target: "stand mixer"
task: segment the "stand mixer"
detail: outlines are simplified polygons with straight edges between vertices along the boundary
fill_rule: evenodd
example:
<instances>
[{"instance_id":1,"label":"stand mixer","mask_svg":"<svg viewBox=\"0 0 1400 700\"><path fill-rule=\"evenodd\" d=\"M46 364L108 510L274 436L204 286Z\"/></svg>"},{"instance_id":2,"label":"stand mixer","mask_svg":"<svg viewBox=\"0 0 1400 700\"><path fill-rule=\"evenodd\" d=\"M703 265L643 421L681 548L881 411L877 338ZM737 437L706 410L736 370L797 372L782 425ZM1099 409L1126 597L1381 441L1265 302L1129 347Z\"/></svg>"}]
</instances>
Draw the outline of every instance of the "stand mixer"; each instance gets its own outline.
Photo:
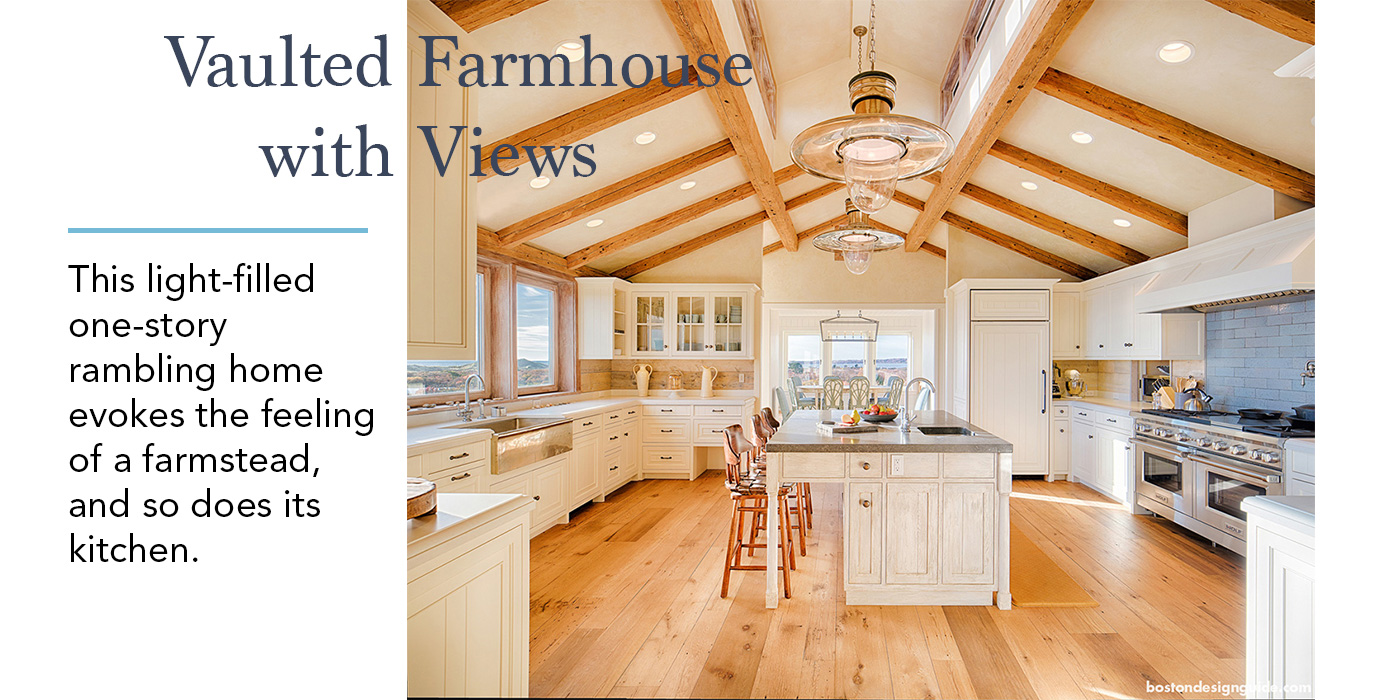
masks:
<instances>
[{"instance_id":1,"label":"stand mixer","mask_svg":"<svg viewBox=\"0 0 1400 700\"><path fill-rule=\"evenodd\" d=\"M1084 383L1078 370L1070 369L1064 373L1066 380L1066 394L1072 397L1076 397L1082 394L1084 387Z\"/></svg>"}]
</instances>

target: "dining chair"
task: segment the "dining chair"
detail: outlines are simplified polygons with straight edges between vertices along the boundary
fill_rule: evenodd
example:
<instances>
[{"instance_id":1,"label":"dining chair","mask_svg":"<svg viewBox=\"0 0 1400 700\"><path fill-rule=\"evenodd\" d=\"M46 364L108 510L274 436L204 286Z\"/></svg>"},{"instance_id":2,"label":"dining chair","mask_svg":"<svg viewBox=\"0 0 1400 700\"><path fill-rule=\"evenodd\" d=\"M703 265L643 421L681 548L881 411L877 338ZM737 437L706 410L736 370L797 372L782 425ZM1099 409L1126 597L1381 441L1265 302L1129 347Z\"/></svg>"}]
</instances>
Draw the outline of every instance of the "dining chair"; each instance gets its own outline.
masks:
<instances>
[{"instance_id":1,"label":"dining chair","mask_svg":"<svg viewBox=\"0 0 1400 700\"><path fill-rule=\"evenodd\" d=\"M752 571L766 570L766 565L739 565L744 546L749 547L751 555L755 548L766 548L769 544L744 543L744 514L750 514L754 525L767 510L767 489L761 473L754 470L749 458L752 446L745 437L743 427L736 424L724 428L723 441L726 464L726 485L733 503L726 558L720 597L727 598L731 570ZM789 559L792 553L791 532L788 526L788 508L778 508L782 536L774 545L783 550L778 558L783 580L785 598L790 598ZM786 502L787 493L780 487L779 498Z\"/></svg>"},{"instance_id":2,"label":"dining chair","mask_svg":"<svg viewBox=\"0 0 1400 700\"><path fill-rule=\"evenodd\" d=\"M847 408L864 408L869 406L871 402L871 389L870 380L863 376L856 376L851 378L849 385L849 392Z\"/></svg>"},{"instance_id":3,"label":"dining chair","mask_svg":"<svg viewBox=\"0 0 1400 700\"><path fill-rule=\"evenodd\" d=\"M795 409L815 408L817 403L817 397L805 397L799 390L796 381L793 377L789 376L787 379L788 391L789 397L794 408Z\"/></svg>"},{"instance_id":4,"label":"dining chair","mask_svg":"<svg viewBox=\"0 0 1400 700\"><path fill-rule=\"evenodd\" d=\"M774 403L785 420L792 414L793 409L788 399L787 393L780 387L773 387ZM768 410L765 406L764 410Z\"/></svg>"},{"instance_id":5,"label":"dining chair","mask_svg":"<svg viewBox=\"0 0 1400 700\"><path fill-rule=\"evenodd\" d=\"M845 384L839 377L829 376L823 379L821 401L821 407L827 409L846 409L845 399Z\"/></svg>"},{"instance_id":6,"label":"dining chair","mask_svg":"<svg viewBox=\"0 0 1400 700\"><path fill-rule=\"evenodd\" d=\"M896 375L891 377L889 381L889 390L885 400L887 405L891 407L898 407L902 399L902 394L905 382L904 378Z\"/></svg>"},{"instance_id":7,"label":"dining chair","mask_svg":"<svg viewBox=\"0 0 1400 700\"><path fill-rule=\"evenodd\" d=\"M914 403L914 410L928 410L932 408L932 396L933 392L929 387L925 386L919 391Z\"/></svg>"}]
</instances>

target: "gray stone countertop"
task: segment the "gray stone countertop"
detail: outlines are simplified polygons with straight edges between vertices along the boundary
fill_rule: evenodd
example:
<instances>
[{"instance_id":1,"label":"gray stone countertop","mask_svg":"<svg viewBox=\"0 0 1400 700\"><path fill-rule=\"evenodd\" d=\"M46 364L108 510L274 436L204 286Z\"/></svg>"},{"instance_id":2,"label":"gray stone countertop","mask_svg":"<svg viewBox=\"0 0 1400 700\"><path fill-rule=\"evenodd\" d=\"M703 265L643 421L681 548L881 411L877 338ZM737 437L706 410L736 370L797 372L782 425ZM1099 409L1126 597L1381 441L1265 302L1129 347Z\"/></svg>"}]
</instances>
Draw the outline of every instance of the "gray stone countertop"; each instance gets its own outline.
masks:
<instances>
[{"instance_id":1,"label":"gray stone countertop","mask_svg":"<svg viewBox=\"0 0 1400 700\"><path fill-rule=\"evenodd\" d=\"M822 420L839 421L844 411L800 410L794 412L767 443L767 450L776 453L799 452L898 452L1007 453L1013 450L1012 444L944 411L916 411L910 434L900 432L896 421L874 424L879 430L872 432L827 436L819 433L817 427ZM917 430L917 426L932 426L962 428L972 431L974 435L925 435Z\"/></svg>"}]
</instances>

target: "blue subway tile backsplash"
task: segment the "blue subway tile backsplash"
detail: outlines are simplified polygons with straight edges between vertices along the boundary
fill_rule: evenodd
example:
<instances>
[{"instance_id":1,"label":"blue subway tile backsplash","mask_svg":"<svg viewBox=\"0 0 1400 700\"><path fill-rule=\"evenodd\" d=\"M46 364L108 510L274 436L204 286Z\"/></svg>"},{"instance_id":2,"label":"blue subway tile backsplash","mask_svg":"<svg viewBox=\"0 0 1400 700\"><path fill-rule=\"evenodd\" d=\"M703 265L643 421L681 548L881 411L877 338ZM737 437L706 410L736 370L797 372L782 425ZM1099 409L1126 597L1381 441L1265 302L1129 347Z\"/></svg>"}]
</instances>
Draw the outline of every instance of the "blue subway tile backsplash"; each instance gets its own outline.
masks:
<instances>
[{"instance_id":1,"label":"blue subway tile backsplash","mask_svg":"<svg viewBox=\"0 0 1400 700\"><path fill-rule=\"evenodd\" d=\"M1314 330L1314 299L1210 312L1206 317L1206 390L1215 397L1214 406L1219 409L1259 408L1289 411L1294 406L1314 403L1314 379L1309 379L1306 386L1301 386L1301 376L1307 361L1315 359Z\"/></svg>"}]
</instances>

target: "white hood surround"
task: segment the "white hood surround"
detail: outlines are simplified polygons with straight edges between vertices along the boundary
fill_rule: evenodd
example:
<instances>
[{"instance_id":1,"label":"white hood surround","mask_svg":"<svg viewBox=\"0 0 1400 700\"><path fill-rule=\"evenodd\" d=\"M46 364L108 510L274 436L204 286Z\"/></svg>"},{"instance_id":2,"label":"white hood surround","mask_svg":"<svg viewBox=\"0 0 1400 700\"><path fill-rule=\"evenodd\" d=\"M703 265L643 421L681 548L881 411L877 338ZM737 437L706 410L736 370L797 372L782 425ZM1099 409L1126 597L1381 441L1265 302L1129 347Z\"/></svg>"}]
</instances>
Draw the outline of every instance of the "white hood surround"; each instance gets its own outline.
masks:
<instances>
[{"instance_id":1,"label":"white hood surround","mask_svg":"<svg viewBox=\"0 0 1400 700\"><path fill-rule=\"evenodd\" d=\"M1136 267L1140 272L1157 275L1135 296L1134 309L1140 313L1156 313L1273 303L1288 297L1305 297L1315 292L1315 208L1297 213L1151 260Z\"/></svg>"}]
</instances>

